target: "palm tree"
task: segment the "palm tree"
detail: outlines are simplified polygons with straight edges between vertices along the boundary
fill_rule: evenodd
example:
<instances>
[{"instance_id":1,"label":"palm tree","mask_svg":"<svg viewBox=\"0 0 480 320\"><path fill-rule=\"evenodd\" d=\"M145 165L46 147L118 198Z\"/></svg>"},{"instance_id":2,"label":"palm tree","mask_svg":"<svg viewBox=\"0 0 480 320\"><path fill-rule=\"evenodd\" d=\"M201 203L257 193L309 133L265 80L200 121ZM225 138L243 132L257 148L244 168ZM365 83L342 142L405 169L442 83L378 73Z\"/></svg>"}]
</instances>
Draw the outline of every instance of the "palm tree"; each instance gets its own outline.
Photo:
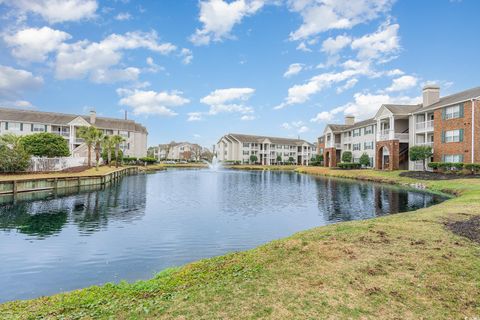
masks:
<instances>
[{"instance_id":1,"label":"palm tree","mask_svg":"<svg viewBox=\"0 0 480 320\"><path fill-rule=\"evenodd\" d=\"M77 133L78 137L83 139L85 144L87 145L88 155L88 166L91 167L91 160L92 148L94 145L94 139L95 133L98 129L92 126L86 127L87 126L82 126L77 129Z\"/></svg>"},{"instance_id":2,"label":"palm tree","mask_svg":"<svg viewBox=\"0 0 480 320\"><path fill-rule=\"evenodd\" d=\"M99 167L99 163L101 150L101 145L104 139L104 133L100 130L95 128L95 131L92 132L93 136L92 136L94 143L95 147L96 163L96 169L98 172Z\"/></svg>"},{"instance_id":3,"label":"palm tree","mask_svg":"<svg viewBox=\"0 0 480 320\"><path fill-rule=\"evenodd\" d=\"M119 162L119 156L120 144L126 140L121 136L119 135L115 135L111 137L112 143L115 147L115 152L116 168L118 168Z\"/></svg>"},{"instance_id":4,"label":"palm tree","mask_svg":"<svg viewBox=\"0 0 480 320\"><path fill-rule=\"evenodd\" d=\"M103 150L105 150L107 154L107 161L109 165L110 168L112 159L111 158L112 152L115 146L114 145L113 141L112 136L105 135L102 142L102 146Z\"/></svg>"}]
</instances>

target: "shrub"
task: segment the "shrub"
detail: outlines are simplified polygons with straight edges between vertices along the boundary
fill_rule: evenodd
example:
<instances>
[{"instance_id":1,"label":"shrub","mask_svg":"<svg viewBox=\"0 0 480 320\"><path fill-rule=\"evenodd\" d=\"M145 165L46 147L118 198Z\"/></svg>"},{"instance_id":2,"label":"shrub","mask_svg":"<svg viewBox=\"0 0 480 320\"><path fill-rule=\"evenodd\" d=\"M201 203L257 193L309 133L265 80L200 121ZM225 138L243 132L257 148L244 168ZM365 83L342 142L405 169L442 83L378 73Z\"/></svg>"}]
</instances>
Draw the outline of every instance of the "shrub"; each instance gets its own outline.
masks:
<instances>
[{"instance_id":1,"label":"shrub","mask_svg":"<svg viewBox=\"0 0 480 320\"><path fill-rule=\"evenodd\" d=\"M59 135L52 133L45 132L43 133L37 133L25 136L21 138L21 143L24 147L25 151L30 154L35 156L52 158L53 157L65 157L70 155L68 144L66 139Z\"/></svg>"},{"instance_id":2,"label":"shrub","mask_svg":"<svg viewBox=\"0 0 480 320\"><path fill-rule=\"evenodd\" d=\"M361 164L359 163L345 162L341 162L343 163L339 163L338 166L341 169L348 170L355 169L359 169L361 168Z\"/></svg>"},{"instance_id":3,"label":"shrub","mask_svg":"<svg viewBox=\"0 0 480 320\"><path fill-rule=\"evenodd\" d=\"M364 167L369 167L371 166L370 159L370 158L367 153L363 153L359 160L359 164Z\"/></svg>"},{"instance_id":4,"label":"shrub","mask_svg":"<svg viewBox=\"0 0 480 320\"><path fill-rule=\"evenodd\" d=\"M139 161L143 162L148 165L153 164L157 162L157 159L149 157L141 157L143 158L139 158Z\"/></svg>"},{"instance_id":5,"label":"shrub","mask_svg":"<svg viewBox=\"0 0 480 320\"><path fill-rule=\"evenodd\" d=\"M250 158L249 157L251 163L256 163L258 161L258 157L255 155L251 155Z\"/></svg>"},{"instance_id":6,"label":"shrub","mask_svg":"<svg viewBox=\"0 0 480 320\"><path fill-rule=\"evenodd\" d=\"M24 146L20 143L21 138L17 136L9 134L5 134L7 135L0 136L0 172L11 173L19 172L24 171L29 167L30 163L30 155L26 152Z\"/></svg>"},{"instance_id":7,"label":"shrub","mask_svg":"<svg viewBox=\"0 0 480 320\"><path fill-rule=\"evenodd\" d=\"M101 155L102 159L107 163L108 163L108 157L107 150L103 150L102 154ZM115 150L111 150L111 158L112 164L117 160L115 156ZM123 154L122 150L118 150L118 153L119 163L121 163L123 159ZM135 160L136 162L136 158L134 158Z\"/></svg>"},{"instance_id":8,"label":"shrub","mask_svg":"<svg viewBox=\"0 0 480 320\"><path fill-rule=\"evenodd\" d=\"M318 155L313 156L311 159L309 164L313 166L321 166L321 165L323 161L323 155L322 155L316 154Z\"/></svg>"},{"instance_id":9,"label":"shrub","mask_svg":"<svg viewBox=\"0 0 480 320\"><path fill-rule=\"evenodd\" d=\"M452 166L453 169L457 171L459 171L463 169L464 165L463 163L453 163Z\"/></svg>"},{"instance_id":10,"label":"shrub","mask_svg":"<svg viewBox=\"0 0 480 320\"><path fill-rule=\"evenodd\" d=\"M126 156L124 157L123 158L123 162L126 164L137 164L135 163L139 160L135 157L130 157Z\"/></svg>"},{"instance_id":11,"label":"shrub","mask_svg":"<svg viewBox=\"0 0 480 320\"><path fill-rule=\"evenodd\" d=\"M435 171L437 171L439 168L440 163L436 162L430 162L429 164L428 162L428 167Z\"/></svg>"},{"instance_id":12,"label":"shrub","mask_svg":"<svg viewBox=\"0 0 480 320\"><path fill-rule=\"evenodd\" d=\"M343 152L341 160L343 161L341 162L348 163L352 163L352 160L353 156L351 151L347 151Z\"/></svg>"}]
</instances>

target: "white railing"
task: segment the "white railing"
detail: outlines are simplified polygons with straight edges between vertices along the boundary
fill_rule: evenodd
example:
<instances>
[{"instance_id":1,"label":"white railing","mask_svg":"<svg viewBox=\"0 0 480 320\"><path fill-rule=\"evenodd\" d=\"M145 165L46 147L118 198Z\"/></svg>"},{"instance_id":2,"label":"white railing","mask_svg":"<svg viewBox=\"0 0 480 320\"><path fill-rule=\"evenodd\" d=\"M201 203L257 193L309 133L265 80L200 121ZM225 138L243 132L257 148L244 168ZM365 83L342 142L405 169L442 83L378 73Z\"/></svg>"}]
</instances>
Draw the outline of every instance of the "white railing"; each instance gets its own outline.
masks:
<instances>
[{"instance_id":1,"label":"white railing","mask_svg":"<svg viewBox=\"0 0 480 320\"><path fill-rule=\"evenodd\" d=\"M32 172L44 172L61 171L69 168L83 166L86 164L86 158L82 157L58 157L54 158L36 157L31 157L30 165L27 171Z\"/></svg>"},{"instance_id":2,"label":"white railing","mask_svg":"<svg viewBox=\"0 0 480 320\"><path fill-rule=\"evenodd\" d=\"M408 141L409 139L409 133L395 133L394 135L394 139L400 140L403 141Z\"/></svg>"},{"instance_id":3,"label":"white railing","mask_svg":"<svg viewBox=\"0 0 480 320\"><path fill-rule=\"evenodd\" d=\"M342 147L341 143L335 143L334 146L336 149L342 149Z\"/></svg>"},{"instance_id":4,"label":"white railing","mask_svg":"<svg viewBox=\"0 0 480 320\"><path fill-rule=\"evenodd\" d=\"M429 121L420 122L416 123L416 131L433 131L434 127L434 122L433 120L429 120Z\"/></svg>"},{"instance_id":5,"label":"white railing","mask_svg":"<svg viewBox=\"0 0 480 320\"><path fill-rule=\"evenodd\" d=\"M434 143L435 142L418 142L414 145L421 146L428 146L433 147Z\"/></svg>"},{"instance_id":6,"label":"white railing","mask_svg":"<svg viewBox=\"0 0 480 320\"><path fill-rule=\"evenodd\" d=\"M350 137L344 137L343 140L344 143L350 143L352 140L352 138Z\"/></svg>"},{"instance_id":7,"label":"white railing","mask_svg":"<svg viewBox=\"0 0 480 320\"><path fill-rule=\"evenodd\" d=\"M69 137L70 135L70 133L68 132L52 131L54 132L51 132L64 137Z\"/></svg>"},{"instance_id":8,"label":"white railing","mask_svg":"<svg viewBox=\"0 0 480 320\"><path fill-rule=\"evenodd\" d=\"M391 140L390 134L391 130L387 129L389 130L382 130L378 132L378 136L377 140L382 141Z\"/></svg>"}]
</instances>

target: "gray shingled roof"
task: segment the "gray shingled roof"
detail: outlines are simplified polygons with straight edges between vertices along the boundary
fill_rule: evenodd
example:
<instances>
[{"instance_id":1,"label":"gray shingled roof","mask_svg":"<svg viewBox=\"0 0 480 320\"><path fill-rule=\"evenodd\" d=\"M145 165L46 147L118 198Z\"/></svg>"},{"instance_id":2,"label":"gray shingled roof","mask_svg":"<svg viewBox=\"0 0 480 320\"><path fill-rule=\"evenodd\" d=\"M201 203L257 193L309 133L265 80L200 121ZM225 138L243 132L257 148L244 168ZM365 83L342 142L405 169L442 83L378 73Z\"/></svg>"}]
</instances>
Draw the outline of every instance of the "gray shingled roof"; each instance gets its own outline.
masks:
<instances>
[{"instance_id":1,"label":"gray shingled roof","mask_svg":"<svg viewBox=\"0 0 480 320\"><path fill-rule=\"evenodd\" d=\"M232 133L234 134L227 134L227 136L230 136L243 143L260 143L264 140L267 139L271 141L271 143L276 144L301 145L305 143L312 145L312 144L304 140L298 139L283 138L279 137L260 136L254 135L238 134Z\"/></svg>"},{"instance_id":2,"label":"gray shingled roof","mask_svg":"<svg viewBox=\"0 0 480 320\"><path fill-rule=\"evenodd\" d=\"M359 128L370 125L375 124L376 122L374 118L370 118L362 121L357 122L353 125L348 127L347 129L352 129Z\"/></svg>"},{"instance_id":3,"label":"gray shingled roof","mask_svg":"<svg viewBox=\"0 0 480 320\"><path fill-rule=\"evenodd\" d=\"M480 97L480 87L477 87L470 89L457 93L447 96L443 97L437 102L429 106L423 107L416 111L423 112L435 109L441 107L450 105L466 101L471 99Z\"/></svg>"},{"instance_id":4,"label":"gray shingled roof","mask_svg":"<svg viewBox=\"0 0 480 320\"><path fill-rule=\"evenodd\" d=\"M66 125L77 117L80 117L90 123L90 117L88 116L65 114L61 113L47 112L32 110L13 109L5 108L0 108L0 121L18 121L30 123L38 123L54 125ZM147 133L147 131L145 127L131 120L126 120L101 117L96 117L95 126L102 129L110 129L126 131L142 132Z\"/></svg>"},{"instance_id":5,"label":"gray shingled roof","mask_svg":"<svg viewBox=\"0 0 480 320\"><path fill-rule=\"evenodd\" d=\"M349 126L350 125L333 124L327 124L327 127L330 127L333 132L340 132L348 128Z\"/></svg>"},{"instance_id":6,"label":"gray shingled roof","mask_svg":"<svg viewBox=\"0 0 480 320\"><path fill-rule=\"evenodd\" d=\"M391 104L384 104L382 105L395 115L407 115L421 108L422 106L421 104L413 105L392 104Z\"/></svg>"}]
</instances>

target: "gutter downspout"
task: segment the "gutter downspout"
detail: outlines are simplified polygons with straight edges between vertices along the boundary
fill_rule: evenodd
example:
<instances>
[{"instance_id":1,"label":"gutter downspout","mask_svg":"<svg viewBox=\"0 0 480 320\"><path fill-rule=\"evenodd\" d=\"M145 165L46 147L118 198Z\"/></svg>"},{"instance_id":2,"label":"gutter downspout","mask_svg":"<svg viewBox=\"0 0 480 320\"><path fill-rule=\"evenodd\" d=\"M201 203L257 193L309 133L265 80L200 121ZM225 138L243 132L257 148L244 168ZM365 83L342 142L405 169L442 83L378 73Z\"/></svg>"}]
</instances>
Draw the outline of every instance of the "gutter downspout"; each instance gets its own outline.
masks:
<instances>
[{"instance_id":1,"label":"gutter downspout","mask_svg":"<svg viewBox=\"0 0 480 320\"><path fill-rule=\"evenodd\" d=\"M480 97L479 95L479 97L473 98L471 99L472 107L472 126L471 130L472 130L471 149L471 163L474 163L475 157L475 101L477 101Z\"/></svg>"}]
</instances>

